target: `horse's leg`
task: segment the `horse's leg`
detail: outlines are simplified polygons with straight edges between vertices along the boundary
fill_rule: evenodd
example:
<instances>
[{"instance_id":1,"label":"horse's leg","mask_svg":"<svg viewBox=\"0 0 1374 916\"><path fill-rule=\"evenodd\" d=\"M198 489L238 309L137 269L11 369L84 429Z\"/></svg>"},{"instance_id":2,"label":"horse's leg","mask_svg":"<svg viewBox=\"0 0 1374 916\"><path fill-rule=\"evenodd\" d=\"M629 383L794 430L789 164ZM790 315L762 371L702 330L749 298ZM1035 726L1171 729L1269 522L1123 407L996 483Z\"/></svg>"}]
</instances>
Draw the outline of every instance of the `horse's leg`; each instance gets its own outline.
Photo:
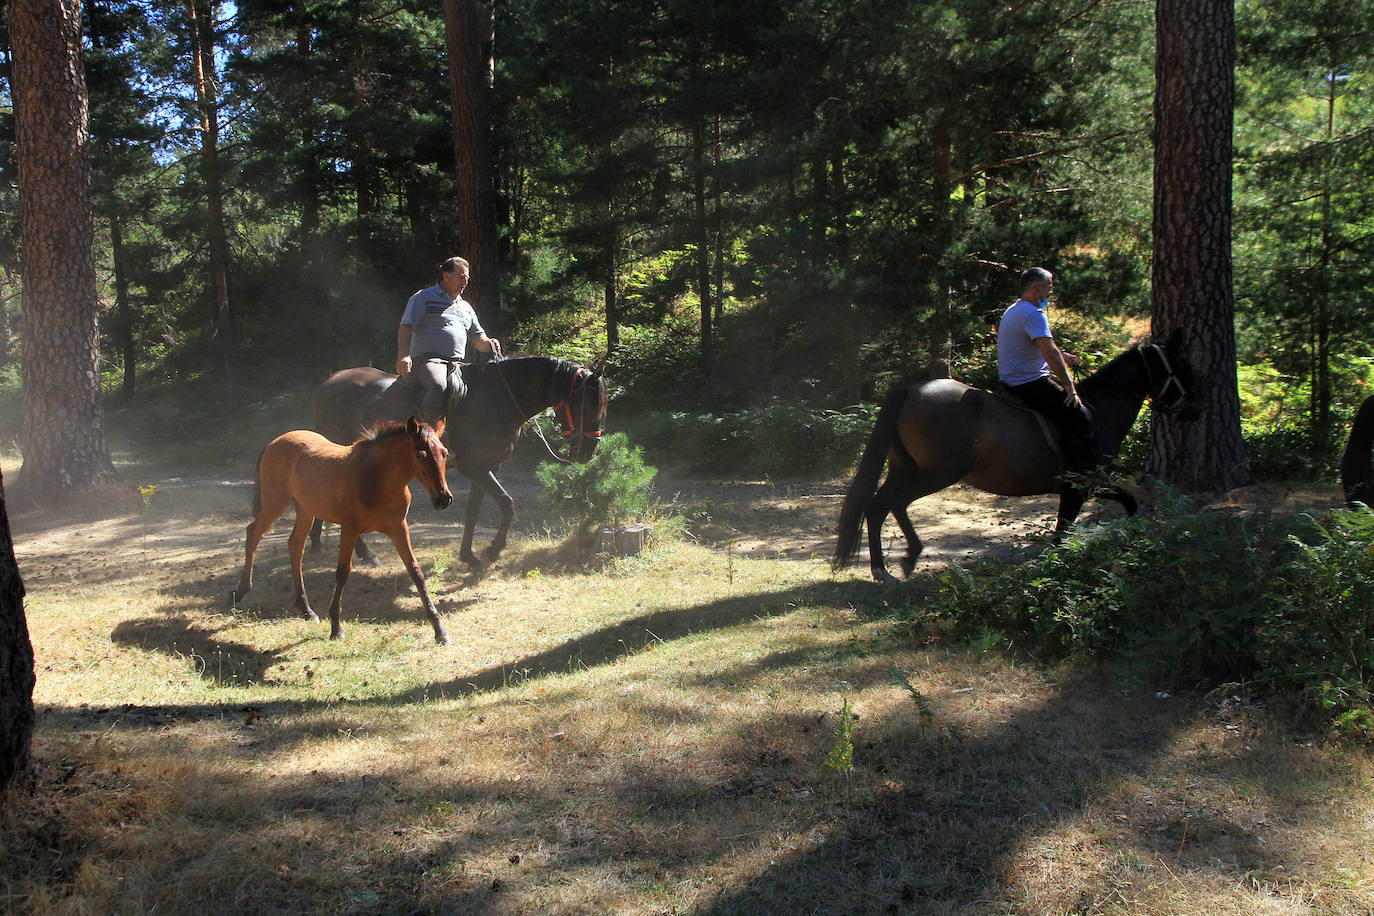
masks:
<instances>
[{"instance_id":1,"label":"horse's leg","mask_svg":"<svg viewBox=\"0 0 1374 916\"><path fill-rule=\"evenodd\" d=\"M1060 503L1058 511L1056 526L1052 536L1052 543L1056 545L1060 544L1068 528L1073 524L1079 513L1085 500L1086 494L1083 490L1070 484L1064 484L1060 490Z\"/></svg>"},{"instance_id":2,"label":"horse's leg","mask_svg":"<svg viewBox=\"0 0 1374 916\"><path fill-rule=\"evenodd\" d=\"M363 537L359 536L354 548L359 562L370 567L380 567L381 563L378 557L370 550ZM310 548L312 552L322 549L322 534L323 520L317 518L312 525L310 533Z\"/></svg>"},{"instance_id":3,"label":"horse's leg","mask_svg":"<svg viewBox=\"0 0 1374 916\"><path fill-rule=\"evenodd\" d=\"M907 553L900 562L904 578L909 578L913 572L916 562L923 550L923 545L910 520L907 509L910 503L899 500L893 500L892 513L905 537L908 545Z\"/></svg>"},{"instance_id":4,"label":"horse's leg","mask_svg":"<svg viewBox=\"0 0 1374 916\"><path fill-rule=\"evenodd\" d=\"M296 502L296 521L288 542L288 550L292 568L296 607L307 619L316 621L320 619L309 605L304 586L302 563L307 536L314 518Z\"/></svg>"},{"instance_id":5,"label":"horse's leg","mask_svg":"<svg viewBox=\"0 0 1374 916\"><path fill-rule=\"evenodd\" d=\"M1138 503L1133 494L1121 487L1113 485L1104 488L1096 494L1099 499L1109 499L1119 503L1123 508L1127 516L1135 516L1138 511Z\"/></svg>"},{"instance_id":6,"label":"horse's leg","mask_svg":"<svg viewBox=\"0 0 1374 916\"><path fill-rule=\"evenodd\" d=\"M256 549L261 539L271 527L276 517L260 512L246 528L245 560L239 583L231 594L231 605L236 608L239 601L243 599L251 589L253 564Z\"/></svg>"},{"instance_id":7,"label":"horse's leg","mask_svg":"<svg viewBox=\"0 0 1374 916\"><path fill-rule=\"evenodd\" d=\"M472 552L472 544L476 523L484 497L484 493L475 480L471 484L465 511L464 531L459 558L468 565L473 572L482 573L487 565Z\"/></svg>"},{"instance_id":8,"label":"horse's leg","mask_svg":"<svg viewBox=\"0 0 1374 916\"><path fill-rule=\"evenodd\" d=\"M274 522L284 511L289 500L279 499L276 494L263 494L259 491L259 506L254 520L246 527L245 562L238 585L231 594L231 606L237 607L238 603L251 590L253 565L256 550L262 537L270 530Z\"/></svg>"},{"instance_id":9,"label":"horse's leg","mask_svg":"<svg viewBox=\"0 0 1374 916\"><path fill-rule=\"evenodd\" d=\"M382 565L380 560L370 549L362 536L358 536L354 548L358 561L363 564L372 567L379 567Z\"/></svg>"},{"instance_id":10,"label":"horse's leg","mask_svg":"<svg viewBox=\"0 0 1374 916\"><path fill-rule=\"evenodd\" d=\"M443 626L435 606L428 591L420 566L413 553L406 523L403 517L398 529L385 532L391 539L395 547L419 593L425 611L433 626L436 644L447 645L449 638Z\"/></svg>"},{"instance_id":11,"label":"horse's leg","mask_svg":"<svg viewBox=\"0 0 1374 916\"><path fill-rule=\"evenodd\" d=\"M497 531L491 543L483 552L483 558L493 564L506 545L508 533L514 516L514 500L502 486L492 471L487 471L484 476L479 478L474 482L481 487L497 502L501 517Z\"/></svg>"},{"instance_id":12,"label":"horse's leg","mask_svg":"<svg viewBox=\"0 0 1374 916\"><path fill-rule=\"evenodd\" d=\"M962 479L965 473L952 471L936 474L917 467L904 466L893 469L874 495L866 514L869 528L870 565L874 579L887 585L899 581L887 571L883 558L881 539L882 524L889 512L894 516L907 542L908 550L901 562L901 567L905 575L910 575L923 549L923 545L910 520L907 508L914 501L950 486Z\"/></svg>"},{"instance_id":13,"label":"horse's leg","mask_svg":"<svg viewBox=\"0 0 1374 916\"><path fill-rule=\"evenodd\" d=\"M343 629L341 621L341 598L344 587L351 573L351 562L355 542L359 539L359 532L355 529L343 526L341 530L335 581L335 587L329 610L331 640L343 639Z\"/></svg>"}]
</instances>

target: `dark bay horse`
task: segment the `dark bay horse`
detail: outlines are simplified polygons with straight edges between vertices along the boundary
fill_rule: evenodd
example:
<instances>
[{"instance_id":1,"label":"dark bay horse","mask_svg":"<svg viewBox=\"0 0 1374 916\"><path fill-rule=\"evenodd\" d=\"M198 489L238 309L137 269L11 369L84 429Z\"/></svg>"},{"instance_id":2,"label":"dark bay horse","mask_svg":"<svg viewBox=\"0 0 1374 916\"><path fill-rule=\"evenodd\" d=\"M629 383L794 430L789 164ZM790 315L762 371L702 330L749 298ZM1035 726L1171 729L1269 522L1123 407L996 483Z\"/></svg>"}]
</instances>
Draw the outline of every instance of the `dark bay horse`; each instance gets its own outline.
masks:
<instances>
[{"instance_id":1,"label":"dark bay horse","mask_svg":"<svg viewBox=\"0 0 1374 916\"><path fill-rule=\"evenodd\" d=\"M439 644L449 641L412 550L406 517L411 501L408 483L418 476L436 509L446 509L453 500L445 480L446 450L439 438L445 422L441 419L434 430L411 417L405 424L390 424L349 446L337 445L313 431L299 430L280 435L265 448L259 457L253 507L255 517L247 528L244 570L232 597L235 605L251 590L254 552L261 539L290 503L295 505L295 524L288 542L297 608L310 620L319 620L306 598L301 565L307 532L318 517L340 525L341 536L334 594L329 609L332 639L342 639L341 595L350 572L354 544L364 532L376 531L387 535L393 542L419 593Z\"/></svg>"},{"instance_id":2,"label":"dark bay horse","mask_svg":"<svg viewBox=\"0 0 1374 916\"><path fill-rule=\"evenodd\" d=\"M1374 468L1371 461L1371 450L1374 446L1374 396L1370 396L1361 405L1352 424L1350 435L1340 463L1340 477L1347 504L1352 507L1358 502L1374 506Z\"/></svg>"},{"instance_id":3,"label":"dark bay horse","mask_svg":"<svg viewBox=\"0 0 1374 916\"><path fill-rule=\"evenodd\" d=\"M448 410L446 436L455 468L471 481L460 558L478 573L496 560L505 545L514 510L513 500L494 475L496 470L511 455L525 422L553 406L571 459L582 463L590 458L600 439L607 409L607 391L600 364L591 368L547 355L508 358L463 368L468 394ZM413 409L414 387L397 381L396 376L368 366L337 371L322 384L314 398L316 429L333 441L342 443L354 441L360 432L378 421L407 416ZM495 499L502 517L495 537L480 559L472 550L474 528L485 495ZM361 539L357 543L359 559L376 562ZM320 545L320 525L312 530L312 546Z\"/></svg>"},{"instance_id":4,"label":"dark bay horse","mask_svg":"<svg viewBox=\"0 0 1374 916\"><path fill-rule=\"evenodd\" d=\"M910 502L961 482L998 495L1023 496L1059 492L1060 502L1055 535L1058 539L1077 516L1089 490L1061 479L1067 465L1050 446L1035 415L991 394L948 378L911 385L890 394L881 408L855 477L846 493L838 525L838 540L834 568L846 566L856 553L861 525L867 520L871 572L881 582L897 581L887 570L882 556L881 527L889 512L894 515L909 545L901 566L908 576L923 547L906 512ZM1164 344L1146 343L1128 349L1077 386L1082 399L1094 413L1097 438L1104 456L1114 457L1147 397L1158 410L1179 411L1186 405L1190 380L1182 355L1181 334L1176 330ZM1115 486L1103 494L1122 503L1129 515L1136 512L1135 498ZM885 465L889 471L881 486L877 484Z\"/></svg>"}]
</instances>

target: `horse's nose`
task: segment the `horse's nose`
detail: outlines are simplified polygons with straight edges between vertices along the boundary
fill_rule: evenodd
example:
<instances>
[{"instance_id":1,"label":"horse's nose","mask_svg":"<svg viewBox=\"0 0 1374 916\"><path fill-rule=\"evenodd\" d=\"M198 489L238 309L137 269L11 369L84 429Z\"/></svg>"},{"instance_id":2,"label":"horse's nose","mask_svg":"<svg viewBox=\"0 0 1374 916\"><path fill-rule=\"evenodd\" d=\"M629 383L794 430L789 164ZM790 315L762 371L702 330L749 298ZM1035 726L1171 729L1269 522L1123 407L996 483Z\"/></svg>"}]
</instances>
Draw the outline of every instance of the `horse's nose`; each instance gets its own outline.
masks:
<instances>
[{"instance_id":1,"label":"horse's nose","mask_svg":"<svg viewBox=\"0 0 1374 916\"><path fill-rule=\"evenodd\" d=\"M451 493L443 492L433 496L433 505L438 510L442 510L447 508L452 504L453 498Z\"/></svg>"}]
</instances>

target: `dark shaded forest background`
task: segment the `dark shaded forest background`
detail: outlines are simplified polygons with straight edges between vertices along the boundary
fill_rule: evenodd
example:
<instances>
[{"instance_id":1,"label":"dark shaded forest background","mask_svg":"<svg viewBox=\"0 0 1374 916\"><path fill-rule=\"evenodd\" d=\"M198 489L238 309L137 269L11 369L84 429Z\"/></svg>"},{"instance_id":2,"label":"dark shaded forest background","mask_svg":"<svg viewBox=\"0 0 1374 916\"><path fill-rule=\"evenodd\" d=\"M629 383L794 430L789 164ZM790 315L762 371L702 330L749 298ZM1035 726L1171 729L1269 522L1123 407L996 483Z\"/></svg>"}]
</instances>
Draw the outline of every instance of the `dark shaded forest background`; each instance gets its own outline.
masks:
<instances>
[{"instance_id":1,"label":"dark shaded forest background","mask_svg":"<svg viewBox=\"0 0 1374 916\"><path fill-rule=\"evenodd\" d=\"M946 373L979 385L995 381L991 323L1014 296L1016 274L1031 263L1055 270L1059 335L1090 369L1148 330L1154 29L1152 0L733 1L496 0L477 65L487 69L500 295L478 276L469 294L487 326L513 349L585 359L609 351L614 426L627 426L651 451L699 454L699 464L748 464L759 429L796 470L844 470L882 391L899 380ZM85 17L105 387L112 404L174 392L212 406L307 390L338 367L394 364L396 323L407 296L434 280L434 264L459 250L458 188L443 5L401 0L243 0L236 4L86 0ZM1239 2L1233 258L1241 391L1251 471L1290 478L1327 475L1353 409L1368 392L1374 306L1374 143L1374 6L1357 0ZM17 390L21 341L17 184L6 34L0 41L0 298L7 387ZM197 97L195 38L213 45ZM223 226L223 285L216 291L215 212ZM197 9L214 27L195 31Z\"/></svg>"}]
</instances>

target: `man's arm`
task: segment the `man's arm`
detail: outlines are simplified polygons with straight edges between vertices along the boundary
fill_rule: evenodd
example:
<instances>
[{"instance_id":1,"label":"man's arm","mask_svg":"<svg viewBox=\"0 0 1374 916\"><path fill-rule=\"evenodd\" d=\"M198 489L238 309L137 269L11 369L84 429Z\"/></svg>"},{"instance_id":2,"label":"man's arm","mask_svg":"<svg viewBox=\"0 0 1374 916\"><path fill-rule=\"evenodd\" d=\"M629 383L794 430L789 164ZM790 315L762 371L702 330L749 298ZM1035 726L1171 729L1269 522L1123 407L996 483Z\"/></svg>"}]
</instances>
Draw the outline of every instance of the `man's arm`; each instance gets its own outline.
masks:
<instances>
[{"instance_id":1,"label":"man's arm","mask_svg":"<svg viewBox=\"0 0 1374 916\"><path fill-rule=\"evenodd\" d=\"M410 325L402 323L398 326L397 345L398 356L396 365L398 375L403 377L409 374L412 361L409 353L412 339L413 329Z\"/></svg>"},{"instance_id":2,"label":"man's arm","mask_svg":"<svg viewBox=\"0 0 1374 916\"><path fill-rule=\"evenodd\" d=\"M1061 351L1053 339L1049 337L1039 337L1034 339L1051 371L1060 382L1066 393L1065 405L1075 406L1080 403L1075 384Z\"/></svg>"},{"instance_id":3,"label":"man's arm","mask_svg":"<svg viewBox=\"0 0 1374 916\"><path fill-rule=\"evenodd\" d=\"M494 352L500 355L501 351L500 340L488 337L485 333L477 334L473 339L473 344L476 349L483 352Z\"/></svg>"}]
</instances>

